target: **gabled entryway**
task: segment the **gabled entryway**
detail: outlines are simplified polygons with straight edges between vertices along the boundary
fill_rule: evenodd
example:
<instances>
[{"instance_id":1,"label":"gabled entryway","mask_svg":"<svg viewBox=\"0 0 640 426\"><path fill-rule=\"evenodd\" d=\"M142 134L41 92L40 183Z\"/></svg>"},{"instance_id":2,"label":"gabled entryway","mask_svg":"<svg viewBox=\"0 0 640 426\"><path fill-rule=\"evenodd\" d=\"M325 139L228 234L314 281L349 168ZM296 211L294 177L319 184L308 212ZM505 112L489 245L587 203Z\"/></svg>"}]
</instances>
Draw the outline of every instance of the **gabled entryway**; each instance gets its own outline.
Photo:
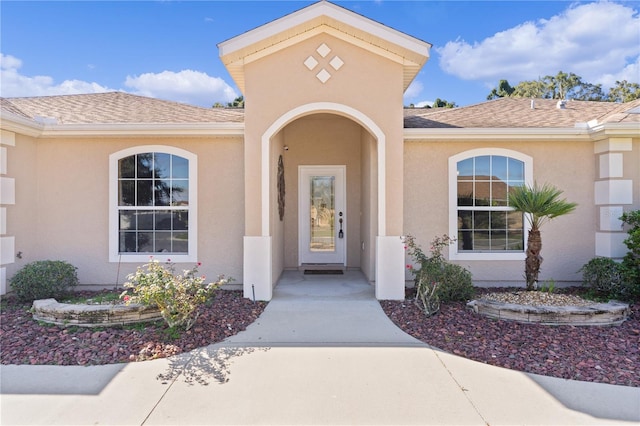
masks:
<instances>
[{"instance_id":1,"label":"gabled entryway","mask_svg":"<svg viewBox=\"0 0 640 426\"><path fill-rule=\"evenodd\" d=\"M403 198L403 93L429 57L430 45L326 1L322 1L219 44L221 58L245 97L245 224L243 280L245 296L271 300L273 287L284 270L305 263L335 263L362 270L368 280L374 283L378 299L400 299L404 297ZM318 188L334 178L334 192L339 179L330 168L344 166L344 204L327 207L330 202L320 199L317 206L310 200L318 195L299 190L299 170L308 171L310 166L329 167L316 175ZM307 173L302 184L311 188L314 176ZM284 180L279 180L279 164L284 170ZM318 217L318 209L331 220Z\"/></svg>"}]
</instances>

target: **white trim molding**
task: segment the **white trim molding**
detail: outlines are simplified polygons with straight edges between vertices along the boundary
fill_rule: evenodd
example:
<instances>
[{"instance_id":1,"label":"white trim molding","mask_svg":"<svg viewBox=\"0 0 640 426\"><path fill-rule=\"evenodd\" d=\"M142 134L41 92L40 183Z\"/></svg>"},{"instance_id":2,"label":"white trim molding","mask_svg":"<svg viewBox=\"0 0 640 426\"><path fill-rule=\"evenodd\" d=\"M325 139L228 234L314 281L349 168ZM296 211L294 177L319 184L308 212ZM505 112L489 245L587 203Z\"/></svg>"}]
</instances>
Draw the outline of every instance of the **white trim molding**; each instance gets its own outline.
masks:
<instances>
[{"instance_id":1,"label":"white trim molding","mask_svg":"<svg viewBox=\"0 0 640 426\"><path fill-rule=\"evenodd\" d=\"M170 259L172 263L189 262L198 262L197 245L198 187L197 156L190 152L176 147L160 145L141 145L116 152L109 156L109 262L144 263L149 261L150 256L161 262L165 262ZM118 182L118 160L129 156L149 152L167 153L185 158L189 161L189 198L188 209L189 213L188 236L188 254L171 254L163 255L159 253L135 253L129 254L119 253Z\"/></svg>"},{"instance_id":2,"label":"white trim molding","mask_svg":"<svg viewBox=\"0 0 640 426\"><path fill-rule=\"evenodd\" d=\"M15 179L10 177L2 176L0 179L0 204L5 205L15 205Z\"/></svg>"},{"instance_id":3,"label":"white trim molding","mask_svg":"<svg viewBox=\"0 0 640 426\"><path fill-rule=\"evenodd\" d=\"M465 159L481 156L502 156L516 159L524 163L524 183L529 186L533 185L533 158L525 154L513 150L501 148L481 148L465 151L449 157L448 172L449 212L449 236L457 238L458 232L457 177L457 163ZM468 252L458 253L458 244L453 244L449 250L449 259L454 260L525 260L525 251L523 246L522 252ZM526 247L530 225L526 219L523 225L523 234L524 245Z\"/></svg>"},{"instance_id":4,"label":"white trim molding","mask_svg":"<svg viewBox=\"0 0 640 426\"><path fill-rule=\"evenodd\" d=\"M624 205L632 205L634 200L633 185L633 179L623 179L633 176L625 175L624 164L624 157L632 154L626 154L634 149L632 138L624 137L609 137L608 139L597 141L594 145L594 152L598 166L598 171L597 175L600 180L594 181L594 207L599 210L599 226L595 233L595 255L618 259L624 257L626 250L624 242L627 236L623 229L623 223L620 219L624 211Z\"/></svg>"},{"instance_id":5,"label":"white trim molding","mask_svg":"<svg viewBox=\"0 0 640 426\"><path fill-rule=\"evenodd\" d=\"M601 179L614 178L623 178L623 153L605 153L599 156L599 176Z\"/></svg>"},{"instance_id":6,"label":"white trim molding","mask_svg":"<svg viewBox=\"0 0 640 426\"><path fill-rule=\"evenodd\" d=\"M11 236L4 236L0 238L0 265L5 265L14 263L15 243L15 237Z\"/></svg>"},{"instance_id":7,"label":"white trim molding","mask_svg":"<svg viewBox=\"0 0 640 426\"><path fill-rule=\"evenodd\" d=\"M596 232L595 239L596 240L595 255L610 258L623 258L627 251L624 242L627 236L625 233L619 232Z\"/></svg>"},{"instance_id":8,"label":"white trim molding","mask_svg":"<svg viewBox=\"0 0 640 426\"><path fill-rule=\"evenodd\" d=\"M594 186L595 200L595 205L602 205L633 204L633 180L604 180L595 182Z\"/></svg>"},{"instance_id":9,"label":"white trim molding","mask_svg":"<svg viewBox=\"0 0 640 426\"><path fill-rule=\"evenodd\" d=\"M377 142L378 166L378 236L386 236L386 138L384 132L376 125L374 121L360 111L345 105L331 102L317 102L300 106L289 111L277 119L262 135L261 146L261 200L262 204L261 215L261 236L270 236L270 144L273 136L288 124L296 119L312 114L321 113L332 113L352 119L357 122L373 135Z\"/></svg>"}]
</instances>

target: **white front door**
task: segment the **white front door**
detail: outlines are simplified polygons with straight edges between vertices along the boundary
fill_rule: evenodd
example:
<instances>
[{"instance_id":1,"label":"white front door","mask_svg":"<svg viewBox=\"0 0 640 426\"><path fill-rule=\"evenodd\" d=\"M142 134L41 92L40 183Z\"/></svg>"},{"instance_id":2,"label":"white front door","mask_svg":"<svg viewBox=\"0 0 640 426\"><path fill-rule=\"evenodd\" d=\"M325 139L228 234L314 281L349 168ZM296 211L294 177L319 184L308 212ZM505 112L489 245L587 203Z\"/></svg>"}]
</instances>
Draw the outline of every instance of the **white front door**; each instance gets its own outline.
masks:
<instances>
[{"instance_id":1,"label":"white front door","mask_svg":"<svg viewBox=\"0 0 640 426\"><path fill-rule=\"evenodd\" d=\"M346 228L347 224L345 194L346 166L299 166L299 264L346 264Z\"/></svg>"}]
</instances>

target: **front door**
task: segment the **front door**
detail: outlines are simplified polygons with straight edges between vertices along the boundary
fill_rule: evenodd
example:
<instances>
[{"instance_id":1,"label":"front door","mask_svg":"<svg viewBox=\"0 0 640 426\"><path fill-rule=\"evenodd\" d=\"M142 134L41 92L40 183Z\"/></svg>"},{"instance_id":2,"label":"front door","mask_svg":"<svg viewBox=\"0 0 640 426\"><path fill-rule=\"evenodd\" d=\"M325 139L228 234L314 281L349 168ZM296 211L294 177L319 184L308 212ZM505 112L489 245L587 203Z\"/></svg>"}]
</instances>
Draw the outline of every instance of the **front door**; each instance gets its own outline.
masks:
<instances>
[{"instance_id":1,"label":"front door","mask_svg":"<svg viewBox=\"0 0 640 426\"><path fill-rule=\"evenodd\" d=\"M299 166L299 264L337 264L346 265L346 228L347 224L345 194L345 166Z\"/></svg>"}]
</instances>

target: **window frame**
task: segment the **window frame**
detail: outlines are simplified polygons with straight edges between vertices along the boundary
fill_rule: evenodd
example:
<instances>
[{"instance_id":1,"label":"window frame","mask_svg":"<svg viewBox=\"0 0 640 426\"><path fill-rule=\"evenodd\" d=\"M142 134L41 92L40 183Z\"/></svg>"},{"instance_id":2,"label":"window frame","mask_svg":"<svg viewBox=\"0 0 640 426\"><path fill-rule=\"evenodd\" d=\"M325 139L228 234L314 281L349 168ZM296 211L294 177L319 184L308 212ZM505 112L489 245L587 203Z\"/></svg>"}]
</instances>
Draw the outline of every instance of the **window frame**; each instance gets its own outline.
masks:
<instances>
[{"instance_id":1,"label":"window frame","mask_svg":"<svg viewBox=\"0 0 640 426\"><path fill-rule=\"evenodd\" d=\"M458 162L472 158L482 156L501 156L521 161L524 163L524 183L530 187L533 183L533 158L517 151L501 148L479 148L462 152L449 157L448 171L449 175L449 236L457 238L458 234L458 196L457 191L458 187L457 166ZM459 252L457 243L450 246L449 251L449 260L524 260L526 256L526 248L530 226L527 215L525 214L523 225L523 234L524 246L522 252L503 251L483 252L475 252L469 251Z\"/></svg>"},{"instance_id":2,"label":"window frame","mask_svg":"<svg viewBox=\"0 0 640 426\"><path fill-rule=\"evenodd\" d=\"M175 263L186 262L194 262L198 261L197 251L197 156L190 152L176 147L161 145L142 145L121 150L109 155L109 251L109 262L142 263L148 262L151 256L162 263L170 260ZM188 187L189 199L187 209L189 217L189 225L187 230L188 238L188 250L186 254L171 253L167 254L159 253L119 253L119 216L118 193L118 162L122 159L134 155L144 153L156 153L176 155L185 158L189 163L188 168L189 172Z\"/></svg>"}]
</instances>

